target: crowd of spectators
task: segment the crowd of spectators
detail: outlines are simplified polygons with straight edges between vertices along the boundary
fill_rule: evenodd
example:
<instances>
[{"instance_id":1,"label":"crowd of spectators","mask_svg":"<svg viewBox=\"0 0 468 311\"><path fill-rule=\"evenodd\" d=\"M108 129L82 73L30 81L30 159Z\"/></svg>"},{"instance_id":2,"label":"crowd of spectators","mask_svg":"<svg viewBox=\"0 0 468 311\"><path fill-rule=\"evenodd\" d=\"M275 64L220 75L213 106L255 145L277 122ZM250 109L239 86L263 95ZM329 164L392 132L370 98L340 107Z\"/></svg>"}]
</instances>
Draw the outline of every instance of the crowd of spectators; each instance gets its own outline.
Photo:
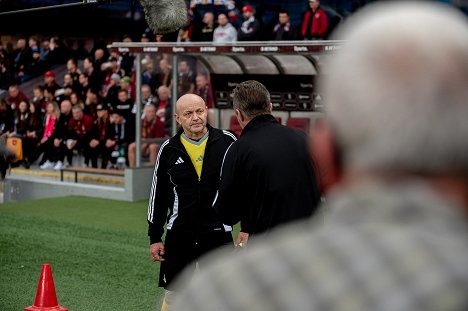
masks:
<instances>
[{"instance_id":1,"label":"crowd of spectators","mask_svg":"<svg viewBox=\"0 0 468 311\"><path fill-rule=\"evenodd\" d=\"M33 163L45 170L51 169L60 170L63 166L82 165L73 162L78 154L86 167L119 168L136 166L135 122L137 118L135 56L130 53L110 52L105 48L99 46L79 56L67 47L50 44L54 39L31 37L17 39L16 48L11 51L6 48L1 49L0 64L2 64L0 92L0 144L4 144L8 138L21 138L23 160L17 163L27 168ZM146 54L143 59L141 95L141 154L154 165L161 140L171 135L172 127L171 97L173 90L173 76L172 59L170 55ZM211 111L210 116L212 121L214 103L209 75L194 57L181 57L177 65L177 97L187 93L195 93L203 97ZM32 97L22 88L33 81ZM31 71L35 64L41 62L41 70ZM131 36L124 35L122 41L132 41ZM38 54L40 61L33 61L32 54Z\"/></svg>"},{"instance_id":2,"label":"crowd of spectators","mask_svg":"<svg viewBox=\"0 0 468 311\"><path fill-rule=\"evenodd\" d=\"M49 37L32 36L17 38L15 42L0 42L0 125L1 143L10 137L21 138L23 153L22 165L27 168L36 163L43 169L60 169L66 165L73 165L74 154L83 156L85 166L107 168L132 167L136 165L135 123L137 107L136 98L135 56L127 52L109 52L103 44L95 44L89 51L79 42L73 48L56 36ZM233 0L212 2L193 0L188 8L188 24L178 31L174 41L198 41L229 42L255 40L308 40L323 39L327 36L328 26L327 14L321 9L319 0L308 0L308 10L303 13L303 24L292 25L288 11L282 9L277 12L278 23L268 29L256 16L256 9L248 4L238 8ZM213 97L209 75L194 57L179 58L177 68L172 68L171 56L149 54L144 56L143 63L141 97L142 155L154 164L161 139L170 136L172 127L172 114L169 100L173 92L173 70L177 70L177 97L187 93L194 93L202 96L210 110L208 122L213 121L214 107ZM164 41L168 39L146 32L138 38L127 35L120 38L122 42L141 41ZM40 83L34 85L32 98L27 97L22 87L26 82L40 79ZM63 68L66 63L66 73L57 77L57 68Z\"/></svg>"}]
</instances>

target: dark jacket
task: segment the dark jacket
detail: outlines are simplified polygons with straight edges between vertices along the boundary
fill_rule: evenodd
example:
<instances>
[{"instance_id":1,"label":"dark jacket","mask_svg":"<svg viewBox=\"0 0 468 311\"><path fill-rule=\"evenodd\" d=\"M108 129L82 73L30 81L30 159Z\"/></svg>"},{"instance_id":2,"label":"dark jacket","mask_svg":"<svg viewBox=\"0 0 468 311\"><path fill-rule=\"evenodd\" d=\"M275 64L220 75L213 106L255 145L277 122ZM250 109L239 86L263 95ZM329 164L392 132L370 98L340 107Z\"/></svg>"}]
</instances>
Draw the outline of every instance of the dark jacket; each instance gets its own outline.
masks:
<instances>
[{"instance_id":1,"label":"dark jacket","mask_svg":"<svg viewBox=\"0 0 468 311\"><path fill-rule=\"evenodd\" d=\"M148 233L151 243L161 242L161 238L164 232L164 226L166 222L168 230L197 234L201 232L220 231L225 229L214 211L212 206L219 184L221 167L224 155L227 149L235 140L235 136L231 132L216 129L208 125L209 135L206 147L201 177L199 178L189 156L180 140L181 130L172 138L167 140L161 145L154 171L153 180L148 209L148 222L149 226Z\"/></svg>"},{"instance_id":2,"label":"dark jacket","mask_svg":"<svg viewBox=\"0 0 468 311\"><path fill-rule=\"evenodd\" d=\"M241 220L241 231L252 234L261 233L283 223L312 215L318 205L320 197L316 175L309 155L307 137L303 132L280 125L271 114L254 117L244 129L239 140L231 146L226 154L223 166L219 192L214 205L215 210L225 224L234 225Z\"/></svg>"}]
</instances>

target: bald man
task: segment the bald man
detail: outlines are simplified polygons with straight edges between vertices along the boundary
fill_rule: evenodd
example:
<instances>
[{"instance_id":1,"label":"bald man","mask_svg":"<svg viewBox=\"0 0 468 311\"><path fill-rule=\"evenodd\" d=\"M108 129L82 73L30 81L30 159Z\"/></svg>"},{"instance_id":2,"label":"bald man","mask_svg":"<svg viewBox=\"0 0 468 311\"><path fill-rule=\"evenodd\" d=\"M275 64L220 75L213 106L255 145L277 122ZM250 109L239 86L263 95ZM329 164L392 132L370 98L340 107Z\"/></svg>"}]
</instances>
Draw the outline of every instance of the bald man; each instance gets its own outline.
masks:
<instances>
[{"instance_id":1,"label":"bald man","mask_svg":"<svg viewBox=\"0 0 468 311\"><path fill-rule=\"evenodd\" d=\"M165 288L165 299L163 307L170 306L174 293L177 289L172 288L172 281L187 265L194 269L197 262L203 270L203 266L197 259L212 250L221 246L234 247L231 231L232 227L224 225L218 218L212 206L219 185L221 166L225 152L236 139L230 132L214 128L207 124L208 109L205 102L200 96L193 94L186 94L179 98L176 104L175 119L180 126L179 132L161 145L155 166L149 203L147 220L149 225L148 233L150 240L150 251L151 259L155 262L161 262L159 282L159 286ZM167 229L164 243L162 239L165 224Z\"/></svg>"}]
</instances>

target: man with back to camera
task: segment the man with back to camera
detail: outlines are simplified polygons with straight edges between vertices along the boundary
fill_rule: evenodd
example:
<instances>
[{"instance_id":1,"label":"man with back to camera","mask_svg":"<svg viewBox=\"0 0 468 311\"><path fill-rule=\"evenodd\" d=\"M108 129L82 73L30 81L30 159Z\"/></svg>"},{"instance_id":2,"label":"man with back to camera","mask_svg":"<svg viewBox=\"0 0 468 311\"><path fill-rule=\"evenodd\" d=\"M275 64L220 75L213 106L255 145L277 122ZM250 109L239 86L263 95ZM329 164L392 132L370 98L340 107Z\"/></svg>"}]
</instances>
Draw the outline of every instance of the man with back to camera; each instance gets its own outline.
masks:
<instances>
[{"instance_id":1,"label":"man with back to camera","mask_svg":"<svg viewBox=\"0 0 468 311\"><path fill-rule=\"evenodd\" d=\"M266 232L279 225L291 221L310 216L314 213L320 199L320 194L317 183L317 179L309 156L307 136L298 130L286 127L278 123L272 115L272 107L269 91L258 81L250 80L238 84L233 91L233 107L240 125L243 129L240 139L230 147L226 154L222 168L220 188L213 205L221 220L225 223L231 225L241 222L241 232L236 240L236 245L246 246L249 236Z\"/></svg>"},{"instance_id":2,"label":"man with back to camera","mask_svg":"<svg viewBox=\"0 0 468 311\"><path fill-rule=\"evenodd\" d=\"M207 122L208 109L202 98L194 94L186 94L179 98L176 104L175 120L182 127L175 136L165 141L160 147L155 167L148 209L148 234L150 238L150 253L153 261L161 261L159 286L165 288L165 297L163 308L170 305L177 288L173 287L173 281L184 267L194 271L197 261L203 270L205 266L197 259L214 249L227 245L233 246L232 227L224 225L219 219L213 210L212 203L219 185L219 178L223 157L227 149L235 140L235 136L229 132L213 128ZM167 229L165 242L161 242L165 223Z\"/></svg>"},{"instance_id":3,"label":"man with back to camera","mask_svg":"<svg viewBox=\"0 0 468 311\"><path fill-rule=\"evenodd\" d=\"M320 84L330 128L322 127L312 137L315 151L321 151L317 164L338 171L334 186L329 189L324 224L320 226L314 221L305 221L286 227L267 237L254 248L233 258L213 256L213 264L182 292L174 310L285 310L292 311L315 310L348 311L357 310L400 311L453 311L468 310L468 147L466 143L468 106L468 24L465 16L451 7L433 2L399 2L379 2L369 5L349 19L335 36L345 40L341 49L331 58Z\"/></svg>"}]
</instances>

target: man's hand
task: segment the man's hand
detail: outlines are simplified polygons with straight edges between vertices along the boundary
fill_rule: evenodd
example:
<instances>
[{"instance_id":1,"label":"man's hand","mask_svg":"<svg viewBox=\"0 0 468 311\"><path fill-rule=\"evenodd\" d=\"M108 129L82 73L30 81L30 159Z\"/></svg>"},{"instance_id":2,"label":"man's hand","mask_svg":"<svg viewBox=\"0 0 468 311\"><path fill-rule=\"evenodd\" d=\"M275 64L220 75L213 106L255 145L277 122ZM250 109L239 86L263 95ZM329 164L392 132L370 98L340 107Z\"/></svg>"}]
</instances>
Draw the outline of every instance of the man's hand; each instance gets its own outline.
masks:
<instances>
[{"instance_id":1,"label":"man's hand","mask_svg":"<svg viewBox=\"0 0 468 311\"><path fill-rule=\"evenodd\" d=\"M165 259L163 257L165 250L164 244L162 242L158 242L150 245L150 254L153 262L158 261L163 262L161 261L165 261Z\"/></svg>"},{"instance_id":2,"label":"man's hand","mask_svg":"<svg viewBox=\"0 0 468 311\"><path fill-rule=\"evenodd\" d=\"M249 237L249 233L243 232L239 232L239 233L235 242L235 245L241 247L246 247Z\"/></svg>"}]
</instances>

